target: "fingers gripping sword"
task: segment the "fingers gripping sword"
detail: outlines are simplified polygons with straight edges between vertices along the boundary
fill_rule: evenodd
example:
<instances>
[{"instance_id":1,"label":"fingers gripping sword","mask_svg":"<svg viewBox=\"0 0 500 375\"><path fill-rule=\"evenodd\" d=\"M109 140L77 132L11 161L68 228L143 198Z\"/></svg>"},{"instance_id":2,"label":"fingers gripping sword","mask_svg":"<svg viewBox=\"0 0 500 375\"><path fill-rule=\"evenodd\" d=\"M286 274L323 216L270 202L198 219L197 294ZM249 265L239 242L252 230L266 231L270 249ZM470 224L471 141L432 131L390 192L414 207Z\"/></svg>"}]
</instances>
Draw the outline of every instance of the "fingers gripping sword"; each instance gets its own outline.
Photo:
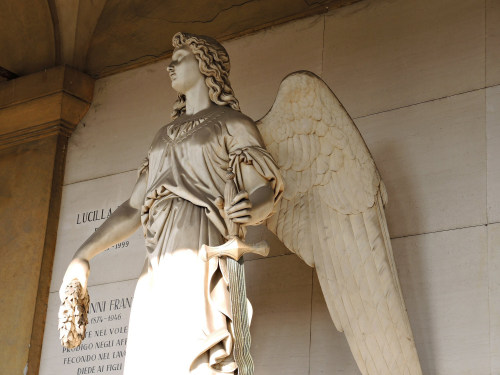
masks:
<instances>
[{"instance_id":1,"label":"fingers gripping sword","mask_svg":"<svg viewBox=\"0 0 500 375\"><path fill-rule=\"evenodd\" d=\"M251 338L249 330L249 323L245 281L244 266L244 262L242 256L246 253L255 253L263 256L267 256L269 252L269 246L264 240L255 245L249 245L244 242L238 237L239 231L239 224L232 222L225 214L225 219L228 230L228 241L222 245L214 247L203 245L200 251L200 256L206 261L213 257L226 257L229 276L229 286L234 333L234 356L238 369L238 375L254 375L254 365L250 352ZM226 181L224 193L224 199L220 198L218 202L220 209L224 208L226 212L231 207L231 203L238 191L234 178L236 177L231 168L227 168Z\"/></svg>"}]
</instances>

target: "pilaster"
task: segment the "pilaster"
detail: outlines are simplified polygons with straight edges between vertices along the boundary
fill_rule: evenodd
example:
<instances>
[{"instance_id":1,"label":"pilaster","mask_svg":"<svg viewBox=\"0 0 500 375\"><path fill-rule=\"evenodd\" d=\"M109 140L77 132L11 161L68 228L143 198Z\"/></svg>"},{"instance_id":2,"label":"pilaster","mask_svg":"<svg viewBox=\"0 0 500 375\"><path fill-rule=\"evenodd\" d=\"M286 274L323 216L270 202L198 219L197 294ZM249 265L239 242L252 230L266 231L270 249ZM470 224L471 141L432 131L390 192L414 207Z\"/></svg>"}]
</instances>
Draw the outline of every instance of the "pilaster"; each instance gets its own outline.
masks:
<instances>
[{"instance_id":1,"label":"pilaster","mask_svg":"<svg viewBox=\"0 0 500 375\"><path fill-rule=\"evenodd\" d=\"M87 111L92 100L94 80L86 75L68 67L62 66L5 82L0 83L0 212L0 282L2 286L0 293L0 374L37 374L39 365L57 230L67 144L67 140Z\"/></svg>"}]
</instances>

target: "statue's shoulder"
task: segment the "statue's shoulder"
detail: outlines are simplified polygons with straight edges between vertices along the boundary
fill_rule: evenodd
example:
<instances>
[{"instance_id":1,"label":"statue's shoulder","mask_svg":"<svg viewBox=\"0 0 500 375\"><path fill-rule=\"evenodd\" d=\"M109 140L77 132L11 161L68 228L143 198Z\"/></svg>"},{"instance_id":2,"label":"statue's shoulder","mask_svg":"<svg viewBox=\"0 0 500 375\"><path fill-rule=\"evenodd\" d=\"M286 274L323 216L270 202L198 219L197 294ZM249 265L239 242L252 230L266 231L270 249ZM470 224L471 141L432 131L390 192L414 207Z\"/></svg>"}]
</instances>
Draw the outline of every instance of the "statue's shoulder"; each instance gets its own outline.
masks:
<instances>
[{"instance_id":1,"label":"statue's shoulder","mask_svg":"<svg viewBox=\"0 0 500 375\"><path fill-rule=\"evenodd\" d=\"M258 133L258 131L254 120L239 111L230 108L224 109L224 121L226 125L228 132L233 135L237 135L243 132Z\"/></svg>"}]
</instances>

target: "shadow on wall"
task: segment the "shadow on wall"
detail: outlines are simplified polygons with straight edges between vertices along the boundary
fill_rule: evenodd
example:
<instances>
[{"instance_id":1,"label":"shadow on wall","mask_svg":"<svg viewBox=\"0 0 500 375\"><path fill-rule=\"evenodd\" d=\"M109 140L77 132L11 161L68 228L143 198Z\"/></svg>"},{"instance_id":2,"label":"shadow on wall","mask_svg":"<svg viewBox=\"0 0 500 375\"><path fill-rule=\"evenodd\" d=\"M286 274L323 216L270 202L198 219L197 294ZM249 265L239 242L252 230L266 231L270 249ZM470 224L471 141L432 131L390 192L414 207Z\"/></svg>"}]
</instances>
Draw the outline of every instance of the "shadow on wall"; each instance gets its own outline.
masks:
<instances>
[{"instance_id":1,"label":"shadow on wall","mask_svg":"<svg viewBox=\"0 0 500 375\"><path fill-rule=\"evenodd\" d=\"M426 270L423 255L416 250L416 234L405 237L400 237L401 241L410 241L411 246L405 246L405 251L398 248L398 239L391 239L395 261L402 290L420 361L423 373L429 375L437 374L437 366L433 341L421 336L426 332L431 332L431 329L416 329L432 325L432 321L428 319L432 314L428 293L422 284L422 280L426 280ZM412 169L406 161L410 159L405 156L405 149L395 142L391 142L372 147L374 159L379 167L375 155L391 155L391 175L398 177L389 181L384 180L384 173L380 172L382 179L386 184L388 192L388 206L397 202L391 201L391 191L395 192L400 185L406 187L404 194L405 201L416 202L416 195L412 188ZM418 227L421 220L419 209L398 213L404 221L409 216L413 217L409 221ZM388 217L389 233L391 234L390 222L395 222ZM396 182L398 186L391 185ZM388 211L386 208L386 216Z\"/></svg>"}]
</instances>

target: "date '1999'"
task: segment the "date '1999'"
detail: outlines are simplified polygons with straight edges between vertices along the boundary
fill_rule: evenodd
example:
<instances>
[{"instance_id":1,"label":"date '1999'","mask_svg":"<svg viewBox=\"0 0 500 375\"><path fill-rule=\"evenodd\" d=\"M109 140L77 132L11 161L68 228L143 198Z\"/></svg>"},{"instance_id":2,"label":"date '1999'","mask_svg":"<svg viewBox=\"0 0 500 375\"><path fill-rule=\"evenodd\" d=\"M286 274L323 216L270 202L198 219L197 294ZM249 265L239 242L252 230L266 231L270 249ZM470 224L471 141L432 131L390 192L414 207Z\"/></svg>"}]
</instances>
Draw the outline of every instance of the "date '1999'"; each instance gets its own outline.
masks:
<instances>
[{"instance_id":1,"label":"date '1999'","mask_svg":"<svg viewBox=\"0 0 500 375\"><path fill-rule=\"evenodd\" d=\"M118 243L109 248L104 251L107 251L113 249L117 249L124 248L128 247L130 243L129 241L124 241L119 243Z\"/></svg>"}]
</instances>

